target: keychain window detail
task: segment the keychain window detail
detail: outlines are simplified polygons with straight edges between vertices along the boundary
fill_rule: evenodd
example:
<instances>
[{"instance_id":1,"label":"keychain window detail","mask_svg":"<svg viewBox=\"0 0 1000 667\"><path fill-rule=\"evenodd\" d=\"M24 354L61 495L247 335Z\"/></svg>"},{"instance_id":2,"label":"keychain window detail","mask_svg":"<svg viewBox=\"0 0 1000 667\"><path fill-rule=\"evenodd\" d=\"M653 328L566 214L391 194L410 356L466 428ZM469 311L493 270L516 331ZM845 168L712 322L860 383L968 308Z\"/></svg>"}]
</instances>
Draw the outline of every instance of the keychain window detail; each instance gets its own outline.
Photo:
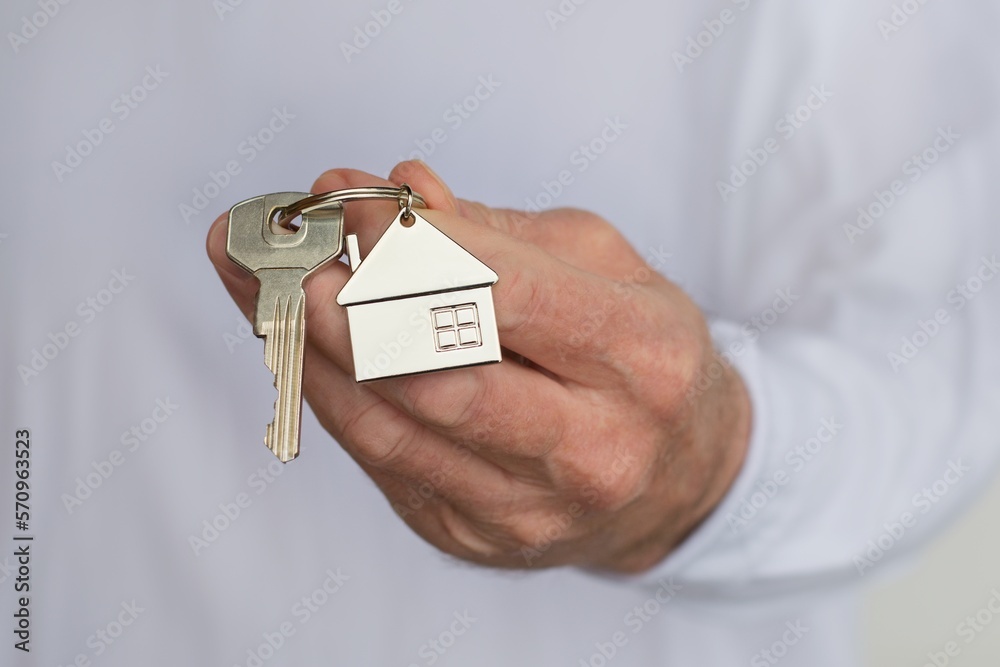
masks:
<instances>
[{"instance_id":1,"label":"keychain window detail","mask_svg":"<svg viewBox=\"0 0 1000 667\"><path fill-rule=\"evenodd\" d=\"M435 344L438 352L446 352L459 349L477 347L481 345L481 336L479 319L476 304L470 303L457 306L436 308L431 311L433 321L435 328Z\"/></svg>"}]
</instances>

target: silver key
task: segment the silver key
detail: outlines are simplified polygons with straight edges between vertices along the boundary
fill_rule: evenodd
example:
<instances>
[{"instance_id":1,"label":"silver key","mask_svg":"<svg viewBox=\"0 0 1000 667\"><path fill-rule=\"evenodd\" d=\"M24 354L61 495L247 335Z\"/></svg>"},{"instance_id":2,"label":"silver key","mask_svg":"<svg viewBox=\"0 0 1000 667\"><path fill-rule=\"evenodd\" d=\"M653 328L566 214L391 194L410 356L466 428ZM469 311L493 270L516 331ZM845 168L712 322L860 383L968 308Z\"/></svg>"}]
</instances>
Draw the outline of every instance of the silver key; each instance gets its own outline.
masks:
<instances>
[{"instance_id":1,"label":"silver key","mask_svg":"<svg viewBox=\"0 0 1000 667\"><path fill-rule=\"evenodd\" d=\"M302 397L301 392L305 329L305 294L302 283L314 270L341 256L343 249L343 207L338 204L322 206L303 212L301 227L293 234L274 234L271 224L277 211L307 197L309 193L279 193L258 197L239 203L230 210L226 253L232 261L257 277L260 283L255 305L254 334L265 339L265 362L274 375L277 392L274 421L266 428L265 444L283 462L291 461L299 455Z\"/></svg>"}]
</instances>

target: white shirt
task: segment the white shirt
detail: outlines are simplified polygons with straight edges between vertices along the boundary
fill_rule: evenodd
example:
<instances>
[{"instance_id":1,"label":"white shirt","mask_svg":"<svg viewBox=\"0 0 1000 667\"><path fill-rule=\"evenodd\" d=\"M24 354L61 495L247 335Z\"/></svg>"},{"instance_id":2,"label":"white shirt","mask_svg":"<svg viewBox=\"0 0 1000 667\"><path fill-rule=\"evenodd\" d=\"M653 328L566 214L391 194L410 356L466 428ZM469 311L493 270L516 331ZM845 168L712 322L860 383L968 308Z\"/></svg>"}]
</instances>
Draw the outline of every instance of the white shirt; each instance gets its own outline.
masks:
<instances>
[{"instance_id":1,"label":"white shirt","mask_svg":"<svg viewBox=\"0 0 1000 667\"><path fill-rule=\"evenodd\" d=\"M14 655L17 665L588 665L857 665L856 590L946 525L989 481L998 460L992 408L998 397L1000 293L995 256L1000 246L992 206L998 152L996 6L905 3L912 16L885 3L639 2L457 4L434 0L375 3L56 3L17 1L0 10L9 46L1 64L5 86L2 266L3 424L32 433L32 652ZM716 339L745 378L755 407L752 440L745 468L717 511L665 562L643 577L619 578L567 569L525 573L488 570L448 560L408 531L374 485L306 412L300 460L282 468L261 444L274 396L261 349L204 256L204 236L212 219L240 200L273 191L305 190L324 169L345 165L382 174L410 154L427 159L460 196L511 207L577 206L601 213L706 310ZM9 499L12 480L6 465L0 486Z\"/></svg>"}]
</instances>

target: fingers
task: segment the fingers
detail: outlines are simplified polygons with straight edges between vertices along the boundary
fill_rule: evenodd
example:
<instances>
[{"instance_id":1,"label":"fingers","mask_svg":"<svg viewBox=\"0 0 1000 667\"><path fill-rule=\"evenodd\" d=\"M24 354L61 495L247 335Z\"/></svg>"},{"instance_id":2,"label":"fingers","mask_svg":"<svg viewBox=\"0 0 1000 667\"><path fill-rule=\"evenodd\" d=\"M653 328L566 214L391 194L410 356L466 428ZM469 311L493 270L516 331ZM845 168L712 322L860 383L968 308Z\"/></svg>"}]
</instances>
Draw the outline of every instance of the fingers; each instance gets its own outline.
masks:
<instances>
[{"instance_id":1,"label":"fingers","mask_svg":"<svg viewBox=\"0 0 1000 667\"><path fill-rule=\"evenodd\" d=\"M470 505L472 511L486 511L509 494L511 478L498 467L477 456L469 449L459 446L422 425L367 386L359 383L309 345L303 379L304 393L320 422L367 472L390 478L397 483L417 488L421 498L436 495Z\"/></svg>"},{"instance_id":2,"label":"fingers","mask_svg":"<svg viewBox=\"0 0 1000 667\"><path fill-rule=\"evenodd\" d=\"M598 249L590 263L602 265L606 273L619 276L641 261L610 225L584 222L588 214L582 213L566 222L521 223L513 212L488 209L456 200L443 181L421 161L399 163L390 176L393 181L382 181L362 172L341 169L325 173L313 188L320 191L365 185L393 185L404 180L424 196L431 210L424 216L502 276L494 291L502 344L557 375L596 387L616 374L606 362L609 347L622 328L627 331L632 322L624 321L630 313L615 284L600 276L567 263L533 243L515 238L538 239L558 248L560 254L585 262L579 256L588 247ZM348 225L353 218L363 252L369 251L392 218L394 204L390 203L388 212L369 205L358 213L348 213ZM459 209L474 214L483 225L471 225L458 214ZM566 229L574 225L587 227L570 234ZM564 244L555 243L563 235Z\"/></svg>"},{"instance_id":3,"label":"fingers","mask_svg":"<svg viewBox=\"0 0 1000 667\"><path fill-rule=\"evenodd\" d=\"M368 253L397 214L399 209L397 202L390 200L376 200L363 202L349 203L345 205L344 234L356 234L363 257ZM398 187L393 183L358 170L342 169L334 169L326 172L319 177L310 190L314 193L319 193L358 187Z\"/></svg>"},{"instance_id":4,"label":"fingers","mask_svg":"<svg viewBox=\"0 0 1000 667\"><path fill-rule=\"evenodd\" d=\"M319 177L313 186L312 192L316 193L351 188L377 186L395 188L405 182L417 193L423 196L429 208L453 213L456 209L456 200L442 181L421 162L412 161L402 163L393 170L388 181L357 170L337 169L328 171ZM347 204L345 216L345 233L357 234L362 256L367 254L399 212L398 204L394 201L370 201L358 204Z\"/></svg>"},{"instance_id":5,"label":"fingers","mask_svg":"<svg viewBox=\"0 0 1000 667\"><path fill-rule=\"evenodd\" d=\"M620 370L610 362L610 346L616 336L627 335L631 325L609 281L567 265L533 245L486 226L469 224L454 213L461 206L441 180L420 162L401 163L392 174L393 180L406 180L425 196L429 205L437 210L425 213L436 225L498 272L502 278L494 290L499 327L504 345L542 368L571 382L601 387ZM499 366L458 370L445 374L400 379L374 384L368 394L385 399L437 433L482 447L482 456L513 469L519 460L544 456L566 427L559 415L568 414L569 392L548 375L509 361ZM353 363L345 309L330 306L350 276L348 268L336 263L314 274L306 284L310 345L343 373L353 373ZM225 253L226 219L222 216L209 231L208 252L229 292L248 316L252 316L256 280L231 263ZM387 202L387 212L374 205L355 206L347 217L369 250L397 210L395 202ZM320 176L312 190L316 192L392 183L355 170L332 170Z\"/></svg>"},{"instance_id":6,"label":"fingers","mask_svg":"<svg viewBox=\"0 0 1000 667\"><path fill-rule=\"evenodd\" d=\"M490 207L477 202L456 199L446 184L430 167L421 161L409 161L398 164L388 178L395 184L406 182L426 197L430 209L448 213L456 213L463 217L538 246L551 255L575 267L616 281L643 282L647 280L663 281L662 277L650 270L646 262L611 224L595 214L578 209L562 208L532 213L508 209Z\"/></svg>"},{"instance_id":7,"label":"fingers","mask_svg":"<svg viewBox=\"0 0 1000 667\"><path fill-rule=\"evenodd\" d=\"M612 340L619 334L610 324L616 316L620 321L628 313L612 283L559 261L532 244L519 241L489 226L469 225L455 213L460 205L445 184L424 163L415 161L398 164L391 175L392 181L382 181L360 171L333 170L320 177L313 189L323 191L366 185L388 185L405 180L425 197L432 210L425 214L449 228L442 230L501 274L500 283L494 288L501 339L505 346L559 376L597 387L617 370L604 363ZM344 334L346 315L338 309L311 311L311 329L321 337L317 342L345 369L353 368ZM375 206L362 206L348 215L360 237L359 242L370 250L390 220L395 204L389 202L389 211L377 211ZM321 292L319 303L327 303L342 287L347 274L325 271L313 278L312 289ZM530 413L536 396L526 390L522 402ZM433 414L424 421L435 427L447 426L449 419L436 420ZM525 382L533 373L521 373L516 381ZM392 398L399 405L405 397L397 393ZM627 330L630 322L618 321ZM541 385L545 376L534 378ZM502 376L510 375L505 371L496 371ZM324 323L312 324L319 317Z\"/></svg>"},{"instance_id":8,"label":"fingers","mask_svg":"<svg viewBox=\"0 0 1000 667\"><path fill-rule=\"evenodd\" d=\"M420 193L427 203L429 209L452 213L459 213L459 203L450 189L438 175L423 162L418 160L400 162L392 171L389 176L389 180L396 185L407 183L416 192Z\"/></svg>"},{"instance_id":9,"label":"fingers","mask_svg":"<svg viewBox=\"0 0 1000 667\"><path fill-rule=\"evenodd\" d=\"M530 213L515 210L489 207L481 203L461 200L457 209L462 216L489 226L506 234L534 244L555 257L573 266L613 280L620 280L644 262L613 226L594 214L577 209L563 208Z\"/></svg>"},{"instance_id":10,"label":"fingers","mask_svg":"<svg viewBox=\"0 0 1000 667\"><path fill-rule=\"evenodd\" d=\"M620 285L592 273L581 270L561 261L533 244L511 237L492 228L472 224L458 216L428 211L425 218L495 271L501 277L493 290L500 339L505 347L525 357L533 363L566 380L595 387L617 384L622 370L612 352L621 347L620 342L640 327L631 293Z\"/></svg>"},{"instance_id":11,"label":"fingers","mask_svg":"<svg viewBox=\"0 0 1000 667\"><path fill-rule=\"evenodd\" d=\"M206 241L206 249L209 257L228 292L241 310L248 319L253 320L255 296L258 290L258 281L253 275L247 272L230 260L226 252L228 224L228 214L224 214L215 220L210 228Z\"/></svg>"},{"instance_id":12,"label":"fingers","mask_svg":"<svg viewBox=\"0 0 1000 667\"><path fill-rule=\"evenodd\" d=\"M568 400L565 389L544 375L509 361L497 367L456 370L445 375L417 377L376 384L369 395L389 399L393 404L414 415L420 423L448 436L483 448L483 455L498 462L542 456L557 439L561 424L557 417ZM332 305L350 275L348 268L334 263L306 280L308 340L313 353L306 365L308 375L320 356L331 362L343 373L354 373L346 310ZM209 234L209 253L230 293L247 315L252 317L257 281L232 263L225 254L226 219L220 218ZM377 184L379 180L361 172L339 170L323 174L314 189L320 191ZM363 205L355 211L355 224L372 238L385 218L374 217ZM432 181L421 185L433 206L454 207L446 191ZM426 176L416 175L415 183L423 183ZM504 448L495 447L499 443L505 443Z\"/></svg>"},{"instance_id":13,"label":"fingers","mask_svg":"<svg viewBox=\"0 0 1000 667\"><path fill-rule=\"evenodd\" d=\"M386 400L422 425L445 437L474 449L480 456L516 473L526 470L518 462L543 457L562 437L566 426L563 416L570 413L571 393L559 383L541 373L509 360L501 364L386 380L364 385L354 384L354 360L350 342L346 310L332 305L347 279L346 266L317 274L309 286L310 294L307 298L308 338L312 354L307 360L307 367L319 363L320 359L335 366L355 386L360 386ZM340 376L329 379L340 384Z\"/></svg>"},{"instance_id":14,"label":"fingers","mask_svg":"<svg viewBox=\"0 0 1000 667\"><path fill-rule=\"evenodd\" d=\"M423 162L411 161L398 164L391 176L396 182L405 180L425 196L431 209L424 216L502 276L494 289L500 333L504 346L560 377L597 387L618 379L619 371L608 361L613 344L631 329L639 326L628 303L632 291L614 281L627 280L643 262L609 224L584 212L569 212L564 220L554 213L523 225L515 212L488 209L456 200L445 184ZM386 225L389 216L369 209L356 219L365 236L360 240L370 249ZM342 170L328 173L321 181L322 188L352 187L363 182L371 183L371 177L362 173ZM459 209L472 212L485 224L471 225L458 214ZM538 243L556 248L550 253ZM599 273L614 277L610 281Z\"/></svg>"},{"instance_id":15,"label":"fingers","mask_svg":"<svg viewBox=\"0 0 1000 667\"><path fill-rule=\"evenodd\" d=\"M544 458L573 431L576 425L570 423L573 397L565 387L536 371L508 359L501 365L454 370L450 372L413 376L376 384L376 390L423 425L471 450L520 478L534 480L545 479L537 462Z\"/></svg>"},{"instance_id":16,"label":"fingers","mask_svg":"<svg viewBox=\"0 0 1000 667\"><path fill-rule=\"evenodd\" d=\"M255 297L259 286L255 277L232 262L226 254L228 214L223 214L211 225L206 242L207 252L227 290L245 315L252 321ZM368 252L398 212L398 203L387 201L383 202L368 202L363 205L349 204L345 217L346 233L357 233L363 255ZM357 170L335 169L326 172L318 178L311 191L315 193L358 187L377 186L396 187L400 181L394 183ZM340 291L350 274L342 267L332 265L314 274L307 282L307 293L320 292L317 298L306 298L311 313L317 303L328 303ZM428 196L435 205L447 206L447 198L442 195L443 184L435 177L428 177L428 170L420 170L420 187L431 191Z\"/></svg>"}]
</instances>

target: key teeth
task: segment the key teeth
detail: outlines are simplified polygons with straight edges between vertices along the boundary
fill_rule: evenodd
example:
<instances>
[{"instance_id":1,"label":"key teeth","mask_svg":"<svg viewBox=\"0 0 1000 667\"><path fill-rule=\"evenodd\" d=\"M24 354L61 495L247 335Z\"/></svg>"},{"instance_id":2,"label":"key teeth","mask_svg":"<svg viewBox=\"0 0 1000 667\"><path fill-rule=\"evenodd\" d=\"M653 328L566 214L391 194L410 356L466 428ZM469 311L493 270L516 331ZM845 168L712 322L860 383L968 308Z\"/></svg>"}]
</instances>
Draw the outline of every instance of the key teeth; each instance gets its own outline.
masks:
<instances>
[{"instance_id":1,"label":"key teeth","mask_svg":"<svg viewBox=\"0 0 1000 667\"><path fill-rule=\"evenodd\" d=\"M278 395L275 401L275 419L267 427L265 444L283 464L293 460L299 455L299 433L301 417L301 363L296 363L295 359L300 359L304 327L304 293L293 297L276 297L271 335L266 341L267 353L267 364L274 374ZM294 310L291 303L294 298Z\"/></svg>"}]
</instances>

